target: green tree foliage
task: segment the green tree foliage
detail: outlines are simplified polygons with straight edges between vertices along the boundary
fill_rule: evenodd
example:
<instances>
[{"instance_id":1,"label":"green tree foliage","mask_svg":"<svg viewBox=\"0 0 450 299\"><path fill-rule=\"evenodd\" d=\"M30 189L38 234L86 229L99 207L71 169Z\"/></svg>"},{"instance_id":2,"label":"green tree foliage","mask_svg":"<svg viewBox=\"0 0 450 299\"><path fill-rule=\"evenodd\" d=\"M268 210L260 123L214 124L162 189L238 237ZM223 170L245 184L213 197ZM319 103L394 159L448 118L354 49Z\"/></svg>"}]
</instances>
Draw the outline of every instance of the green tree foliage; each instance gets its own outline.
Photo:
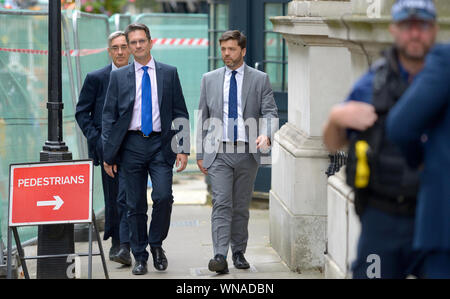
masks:
<instances>
[{"instance_id":1,"label":"green tree foliage","mask_svg":"<svg viewBox=\"0 0 450 299\"><path fill-rule=\"evenodd\" d=\"M145 10L150 10L153 12L161 12L161 4L157 2L154 0L134 0L134 3L137 10L142 13Z\"/></svg>"},{"instance_id":2,"label":"green tree foliage","mask_svg":"<svg viewBox=\"0 0 450 299\"><path fill-rule=\"evenodd\" d=\"M81 10L86 12L93 13L100 13L109 15L109 16L116 13L121 13L124 6L128 4L130 2L135 2L132 0L82 0L81 3Z\"/></svg>"}]
</instances>

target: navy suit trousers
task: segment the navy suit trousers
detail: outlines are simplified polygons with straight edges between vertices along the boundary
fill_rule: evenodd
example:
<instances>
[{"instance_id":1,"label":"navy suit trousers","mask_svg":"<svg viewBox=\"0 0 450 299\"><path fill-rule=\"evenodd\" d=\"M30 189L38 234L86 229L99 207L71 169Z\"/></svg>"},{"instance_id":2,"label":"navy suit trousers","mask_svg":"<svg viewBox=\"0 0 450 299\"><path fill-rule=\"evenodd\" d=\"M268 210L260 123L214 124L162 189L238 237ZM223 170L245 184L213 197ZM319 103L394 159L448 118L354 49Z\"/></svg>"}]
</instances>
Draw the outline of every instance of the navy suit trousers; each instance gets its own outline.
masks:
<instances>
[{"instance_id":1,"label":"navy suit trousers","mask_svg":"<svg viewBox=\"0 0 450 299\"><path fill-rule=\"evenodd\" d=\"M151 247L161 247L163 241L167 236L169 230L173 199L172 191L173 165L169 165L166 161L161 150L161 135L151 135L151 137L144 137L136 134L128 133L124 140L121 150L121 171L125 179L126 199L128 210L128 221L130 232L130 246L135 259L141 261L147 261L149 255L146 248L149 243ZM148 218L147 213L148 208L147 199L147 190L148 176L149 174L152 182L152 192L151 196L153 203L150 227L147 234L147 222Z\"/></svg>"},{"instance_id":2,"label":"navy suit trousers","mask_svg":"<svg viewBox=\"0 0 450 299\"><path fill-rule=\"evenodd\" d=\"M103 167L103 163L100 163L101 167L102 181L103 190L105 205L105 217L104 240L106 240L111 236L113 245L119 245L119 220L118 213L117 198L119 191L119 182L118 177L112 178L106 173Z\"/></svg>"},{"instance_id":3,"label":"navy suit trousers","mask_svg":"<svg viewBox=\"0 0 450 299\"><path fill-rule=\"evenodd\" d=\"M375 262L371 257L375 255L380 263L377 267L380 271L378 278L387 279L404 279L411 274L419 277L423 276L421 266L422 254L413 249L414 223L414 216L403 216L387 213L369 205L365 210L361 217L361 232L357 249L357 257L352 266L353 276L354 279L363 279L372 278L372 270L377 268L371 268Z\"/></svg>"},{"instance_id":4,"label":"navy suit trousers","mask_svg":"<svg viewBox=\"0 0 450 299\"><path fill-rule=\"evenodd\" d=\"M127 211L126 196L125 181L125 177L119 167L119 193L117 199L117 207L120 225L119 226L120 244L129 245L130 241L129 240L129 233L130 235L127 217Z\"/></svg>"}]
</instances>

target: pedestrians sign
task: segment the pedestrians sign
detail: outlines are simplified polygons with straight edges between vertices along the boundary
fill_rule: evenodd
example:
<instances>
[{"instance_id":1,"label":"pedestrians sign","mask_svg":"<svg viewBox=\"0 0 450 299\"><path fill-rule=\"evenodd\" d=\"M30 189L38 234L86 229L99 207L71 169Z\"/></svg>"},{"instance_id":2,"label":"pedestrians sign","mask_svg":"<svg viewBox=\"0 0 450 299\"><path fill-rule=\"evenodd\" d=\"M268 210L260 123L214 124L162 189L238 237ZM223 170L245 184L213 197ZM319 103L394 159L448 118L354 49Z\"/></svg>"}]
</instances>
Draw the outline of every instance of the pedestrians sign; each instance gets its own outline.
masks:
<instances>
[{"instance_id":1,"label":"pedestrians sign","mask_svg":"<svg viewBox=\"0 0 450 299\"><path fill-rule=\"evenodd\" d=\"M14 164L10 165L10 188L9 211L9 226L18 226L65 223L91 223L92 217L93 164L91 160L84 160L80 161L75 161L48 163Z\"/></svg>"},{"instance_id":2,"label":"pedestrians sign","mask_svg":"<svg viewBox=\"0 0 450 299\"><path fill-rule=\"evenodd\" d=\"M92 278L92 255L101 255L105 278L109 278L103 249L92 206L93 186L93 160L79 160L77 161L51 162L23 164L10 164L10 192L9 203L7 277L12 278L12 239L15 239L17 250L24 272L25 278L30 278L26 263L26 259L35 259L88 256L88 278ZM20 226L57 224L64 223L89 223L89 253L50 254L38 256L25 256L20 240L17 227ZM100 253L92 253L92 232L94 228Z\"/></svg>"}]
</instances>

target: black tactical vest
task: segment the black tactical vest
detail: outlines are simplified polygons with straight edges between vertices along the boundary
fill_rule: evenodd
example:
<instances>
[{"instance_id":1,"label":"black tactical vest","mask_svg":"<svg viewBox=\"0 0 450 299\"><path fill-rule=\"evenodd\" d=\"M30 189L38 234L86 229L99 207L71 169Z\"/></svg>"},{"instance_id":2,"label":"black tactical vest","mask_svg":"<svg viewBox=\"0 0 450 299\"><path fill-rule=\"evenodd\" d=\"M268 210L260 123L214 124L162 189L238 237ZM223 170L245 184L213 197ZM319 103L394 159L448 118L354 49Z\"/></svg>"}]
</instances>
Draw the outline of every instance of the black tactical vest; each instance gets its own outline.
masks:
<instances>
[{"instance_id":1,"label":"black tactical vest","mask_svg":"<svg viewBox=\"0 0 450 299\"><path fill-rule=\"evenodd\" d=\"M388 212L407 214L414 213L416 196L418 191L419 181L418 171L410 168L407 163L399 148L388 140L385 133L385 124L388 113L408 87L408 83L401 77L396 50L391 48L384 52L384 58L375 62L372 68L375 72L372 103L379 118L372 127L351 137L346 170L347 184L355 189L355 205L357 214L361 214L366 204L369 203L379 207ZM357 168L358 158L355 152L355 146L358 141L365 141L369 146L365 157L368 165L369 173L367 185L363 187L354 185L357 174Z\"/></svg>"}]
</instances>

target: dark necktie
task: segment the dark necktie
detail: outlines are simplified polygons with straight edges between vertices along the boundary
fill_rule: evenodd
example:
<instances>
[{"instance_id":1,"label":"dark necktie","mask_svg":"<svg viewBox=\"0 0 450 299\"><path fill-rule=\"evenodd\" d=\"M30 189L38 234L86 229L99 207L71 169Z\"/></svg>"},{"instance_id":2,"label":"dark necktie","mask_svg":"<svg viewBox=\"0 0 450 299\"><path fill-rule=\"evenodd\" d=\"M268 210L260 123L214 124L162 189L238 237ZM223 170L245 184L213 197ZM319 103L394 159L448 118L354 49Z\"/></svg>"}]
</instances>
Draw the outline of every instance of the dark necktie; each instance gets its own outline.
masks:
<instances>
[{"instance_id":1,"label":"dark necktie","mask_svg":"<svg viewBox=\"0 0 450 299\"><path fill-rule=\"evenodd\" d=\"M238 113L237 92L237 84L236 77L237 71L232 71L232 75L230 81L229 95L228 108L228 137L230 140L237 141L237 125L236 121L238 117ZM233 129L234 135L231 135L231 129L232 127L230 123L232 122L233 120Z\"/></svg>"},{"instance_id":2,"label":"dark necktie","mask_svg":"<svg viewBox=\"0 0 450 299\"><path fill-rule=\"evenodd\" d=\"M148 73L148 66L143 66L142 68L144 72L142 79L142 91L141 114L141 130L144 134L148 136L153 131L152 116L152 94L150 77Z\"/></svg>"}]
</instances>

